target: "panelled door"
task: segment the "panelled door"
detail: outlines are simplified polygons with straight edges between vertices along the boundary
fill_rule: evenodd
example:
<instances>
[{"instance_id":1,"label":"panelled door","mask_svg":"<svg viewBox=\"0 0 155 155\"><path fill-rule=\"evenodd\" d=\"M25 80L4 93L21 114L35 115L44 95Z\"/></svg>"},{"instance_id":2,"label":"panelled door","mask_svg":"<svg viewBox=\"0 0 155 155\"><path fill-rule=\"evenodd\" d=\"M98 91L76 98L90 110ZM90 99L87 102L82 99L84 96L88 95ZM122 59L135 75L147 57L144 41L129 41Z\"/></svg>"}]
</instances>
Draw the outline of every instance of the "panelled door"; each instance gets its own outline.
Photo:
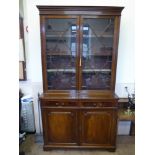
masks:
<instances>
[{"instance_id":1,"label":"panelled door","mask_svg":"<svg viewBox=\"0 0 155 155\"><path fill-rule=\"evenodd\" d=\"M44 128L44 140L45 144L58 145L77 145L78 143L79 136L78 135L78 120L77 111L73 109L65 109L49 108L46 108L42 109L43 124Z\"/></svg>"},{"instance_id":2,"label":"panelled door","mask_svg":"<svg viewBox=\"0 0 155 155\"><path fill-rule=\"evenodd\" d=\"M81 120L81 124L80 122L81 128L81 137L80 144L84 146L108 146L106 147L115 145L115 141L117 126L117 119L116 121L117 114L115 109L104 109L106 110L100 109L84 109L82 110L81 111L81 116L80 114Z\"/></svg>"}]
</instances>

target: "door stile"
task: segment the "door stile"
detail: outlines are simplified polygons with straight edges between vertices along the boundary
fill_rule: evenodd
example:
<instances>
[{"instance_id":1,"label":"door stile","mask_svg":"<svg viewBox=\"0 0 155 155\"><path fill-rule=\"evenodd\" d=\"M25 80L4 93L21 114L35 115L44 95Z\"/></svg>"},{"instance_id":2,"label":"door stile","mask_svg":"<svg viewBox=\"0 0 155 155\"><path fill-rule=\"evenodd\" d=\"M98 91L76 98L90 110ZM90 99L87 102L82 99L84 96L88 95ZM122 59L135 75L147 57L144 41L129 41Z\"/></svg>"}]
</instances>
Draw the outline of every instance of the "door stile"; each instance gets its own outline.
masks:
<instances>
[{"instance_id":1,"label":"door stile","mask_svg":"<svg viewBox=\"0 0 155 155\"><path fill-rule=\"evenodd\" d=\"M79 81L80 77L80 70L79 66L80 58L80 17L77 17L77 44L76 57L77 55L76 64L76 89L79 90L80 89L79 87L80 79Z\"/></svg>"},{"instance_id":2,"label":"door stile","mask_svg":"<svg viewBox=\"0 0 155 155\"><path fill-rule=\"evenodd\" d=\"M79 90L83 89L81 88L82 86L82 61L83 47L83 19L80 15L80 25L79 30L80 34L79 32L80 36L79 39L80 37L79 48L80 46L79 50L80 48L79 53Z\"/></svg>"}]
</instances>

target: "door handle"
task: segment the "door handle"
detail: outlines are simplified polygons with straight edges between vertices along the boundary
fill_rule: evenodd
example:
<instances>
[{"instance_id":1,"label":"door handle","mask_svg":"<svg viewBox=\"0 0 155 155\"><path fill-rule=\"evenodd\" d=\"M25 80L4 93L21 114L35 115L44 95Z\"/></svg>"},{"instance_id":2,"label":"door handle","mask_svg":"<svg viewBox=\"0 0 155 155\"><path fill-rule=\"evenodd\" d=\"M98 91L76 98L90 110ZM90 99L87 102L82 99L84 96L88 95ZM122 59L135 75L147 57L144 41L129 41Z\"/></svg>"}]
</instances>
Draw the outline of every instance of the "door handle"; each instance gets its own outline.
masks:
<instances>
[{"instance_id":1,"label":"door handle","mask_svg":"<svg viewBox=\"0 0 155 155\"><path fill-rule=\"evenodd\" d=\"M79 65L81 68L81 56L80 59Z\"/></svg>"}]
</instances>

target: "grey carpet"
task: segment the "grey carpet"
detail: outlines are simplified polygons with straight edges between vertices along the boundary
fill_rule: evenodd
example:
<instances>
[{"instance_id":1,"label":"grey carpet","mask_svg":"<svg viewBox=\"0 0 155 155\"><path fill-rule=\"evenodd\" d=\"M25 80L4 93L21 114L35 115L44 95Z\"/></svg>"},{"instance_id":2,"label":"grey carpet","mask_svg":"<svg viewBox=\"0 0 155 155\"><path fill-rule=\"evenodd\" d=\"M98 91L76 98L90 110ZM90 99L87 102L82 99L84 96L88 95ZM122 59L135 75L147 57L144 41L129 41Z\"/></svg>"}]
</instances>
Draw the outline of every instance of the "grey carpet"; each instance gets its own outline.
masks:
<instances>
[{"instance_id":1,"label":"grey carpet","mask_svg":"<svg viewBox=\"0 0 155 155\"><path fill-rule=\"evenodd\" d=\"M69 150L57 150L47 151L43 151L43 141L42 136L38 135L29 135L26 137L26 141L21 144L20 147L20 151L25 151L25 155L135 155L135 137L133 136L118 136L117 141L117 147L116 152L110 152L103 150Z\"/></svg>"}]
</instances>

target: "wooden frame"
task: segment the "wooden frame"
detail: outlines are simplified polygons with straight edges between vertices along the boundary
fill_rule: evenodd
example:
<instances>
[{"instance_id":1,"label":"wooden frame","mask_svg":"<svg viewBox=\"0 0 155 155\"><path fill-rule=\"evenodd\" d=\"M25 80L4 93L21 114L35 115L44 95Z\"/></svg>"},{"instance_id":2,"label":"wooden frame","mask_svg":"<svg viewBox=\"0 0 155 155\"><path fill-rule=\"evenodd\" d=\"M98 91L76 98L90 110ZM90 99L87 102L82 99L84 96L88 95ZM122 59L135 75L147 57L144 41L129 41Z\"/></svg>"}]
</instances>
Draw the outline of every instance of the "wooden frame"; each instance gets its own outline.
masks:
<instances>
[{"instance_id":1,"label":"wooden frame","mask_svg":"<svg viewBox=\"0 0 155 155\"><path fill-rule=\"evenodd\" d=\"M19 81L25 81L26 79L26 62L24 61L19 61ZM19 38L23 39L24 40L24 30L23 19L19 14ZM24 41L23 42L23 48L25 49ZM25 56L25 51L24 53L24 58Z\"/></svg>"},{"instance_id":2,"label":"wooden frame","mask_svg":"<svg viewBox=\"0 0 155 155\"><path fill-rule=\"evenodd\" d=\"M21 81L25 81L26 79L26 75L25 66L25 62L23 61L19 61L19 80Z\"/></svg>"}]
</instances>

